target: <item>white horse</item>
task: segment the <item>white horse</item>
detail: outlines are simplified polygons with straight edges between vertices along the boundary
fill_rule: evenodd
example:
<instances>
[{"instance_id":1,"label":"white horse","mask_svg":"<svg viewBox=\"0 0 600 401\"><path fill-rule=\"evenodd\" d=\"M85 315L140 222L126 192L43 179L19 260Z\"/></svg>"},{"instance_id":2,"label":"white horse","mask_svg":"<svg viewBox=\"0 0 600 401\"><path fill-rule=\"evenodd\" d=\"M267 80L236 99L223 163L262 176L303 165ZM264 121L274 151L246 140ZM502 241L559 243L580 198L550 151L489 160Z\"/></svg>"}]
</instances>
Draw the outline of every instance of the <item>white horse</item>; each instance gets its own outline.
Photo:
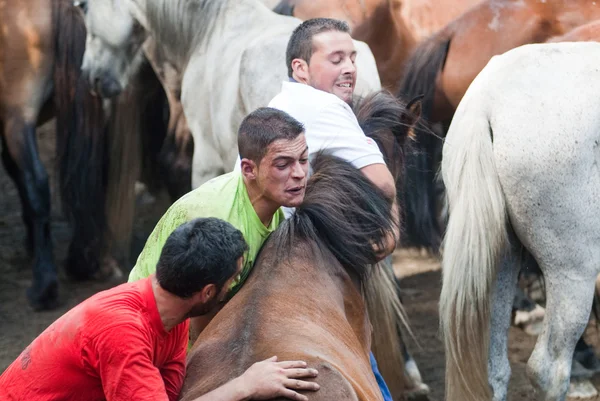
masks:
<instances>
[{"instance_id":1,"label":"white horse","mask_svg":"<svg viewBox=\"0 0 600 401\"><path fill-rule=\"evenodd\" d=\"M446 398L453 401L506 400L510 371L507 349L507 331L510 325L511 309L522 252L529 252L543 271L546 283L547 305L543 331L529 360L527 372L541 400L564 400L567 392L574 346L585 329L590 314L596 277L600 271L600 43L560 43L523 46L493 58L473 82L458 107L444 145L441 172L446 187L450 211L443 253L443 284L440 302L441 325L446 344Z\"/></svg>"},{"instance_id":2,"label":"white horse","mask_svg":"<svg viewBox=\"0 0 600 401\"><path fill-rule=\"evenodd\" d=\"M194 150L192 172L192 187L197 187L207 180L232 169L237 156L237 129L244 116L259 107L264 106L280 91L281 82L288 79L285 61L285 52L290 35L300 20L275 14L259 0L89 0L86 20L88 32L83 68L101 95L113 96L125 87L136 66L135 59L147 34L155 40L157 49L170 64L182 74L181 100L186 118L194 140ZM357 94L366 94L381 87L373 55L366 44L354 41L358 51L357 64L359 75Z\"/></svg>"}]
</instances>

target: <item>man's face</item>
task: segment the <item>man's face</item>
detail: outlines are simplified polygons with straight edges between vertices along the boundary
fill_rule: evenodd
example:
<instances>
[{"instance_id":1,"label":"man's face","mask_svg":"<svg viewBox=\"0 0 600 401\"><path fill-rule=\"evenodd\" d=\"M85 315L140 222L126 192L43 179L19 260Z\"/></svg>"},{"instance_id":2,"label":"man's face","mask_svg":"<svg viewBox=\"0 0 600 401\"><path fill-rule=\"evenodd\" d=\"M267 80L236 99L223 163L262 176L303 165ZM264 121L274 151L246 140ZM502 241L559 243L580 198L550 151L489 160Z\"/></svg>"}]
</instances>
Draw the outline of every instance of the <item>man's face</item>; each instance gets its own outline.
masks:
<instances>
[{"instance_id":1,"label":"man's face","mask_svg":"<svg viewBox=\"0 0 600 401\"><path fill-rule=\"evenodd\" d=\"M241 274L243 267L243 257L240 257L237 262L237 268L235 274L231 276L221 289L220 293L215 293L211 296L204 295L204 299L199 301L199 303L192 308L188 315L190 317L202 316L212 312L223 303L231 286L236 278ZM212 291L216 290L216 286L212 285ZM207 285L203 291L206 292Z\"/></svg>"},{"instance_id":2,"label":"man's face","mask_svg":"<svg viewBox=\"0 0 600 401\"><path fill-rule=\"evenodd\" d=\"M268 199L280 206L293 207L299 206L303 201L305 192L308 169L308 150L304 133L301 133L296 139L288 140L283 139L275 141L269 145L267 152L260 162L256 172L256 182L264 198Z\"/></svg>"},{"instance_id":3,"label":"man's face","mask_svg":"<svg viewBox=\"0 0 600 401\"><path fill-rule=\"evenodd\" d=\"M355 64L356 55L356 51L351 37L348 33L336 31L328 31L313 36L313 53L308 64L308 82L310 86L323 91L334 94L347 103L351 103L356 82L357 72Z\"/></svg>"}]
</instances>

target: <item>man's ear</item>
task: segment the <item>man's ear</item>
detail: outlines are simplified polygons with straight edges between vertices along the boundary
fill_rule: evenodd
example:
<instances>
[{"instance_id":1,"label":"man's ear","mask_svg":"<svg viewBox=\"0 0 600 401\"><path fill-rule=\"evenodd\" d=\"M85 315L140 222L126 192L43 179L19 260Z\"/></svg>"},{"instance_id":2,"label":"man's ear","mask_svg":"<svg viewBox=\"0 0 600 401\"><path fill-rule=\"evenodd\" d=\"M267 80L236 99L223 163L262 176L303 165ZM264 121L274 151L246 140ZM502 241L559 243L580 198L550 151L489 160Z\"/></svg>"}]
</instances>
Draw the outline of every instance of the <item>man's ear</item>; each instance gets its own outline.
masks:
<instances>
[{"instance_id":1,"label":"man's ear","mask_svg":"<svg viewBox=\"0 0 600 401\"><path fill-rule=\"evenodd\" d=\"M200 297L200 301L205 304L212 300L212 299L216 297L218 292L216 286L213 284L208 284L201 290L199 295Z\"/></svg>"},{"instance_id":2,"label":"man's ear","mask_svg":"<svg viewBox=\"0 0 600 401\"><path fill-rule=\"evenodd\" d=\"M257 167L255 162L249 159L245 158L242 158L240 164L241 162L241 167L242 175L248 179L253 180L255 180L257 175Z\"/></svg>"},{"instance_id":3,"label":"man's ear","mask_svg":"<svg viewBox=\"0 0 600 401\"><path fill-rule=\"evenodd\" d=\"M309 79L308 63L302 59L297 58L292 61L291 65L293 72L293 78L297 81L303 83L308 83Z\"/></svg>"}]
</instances>

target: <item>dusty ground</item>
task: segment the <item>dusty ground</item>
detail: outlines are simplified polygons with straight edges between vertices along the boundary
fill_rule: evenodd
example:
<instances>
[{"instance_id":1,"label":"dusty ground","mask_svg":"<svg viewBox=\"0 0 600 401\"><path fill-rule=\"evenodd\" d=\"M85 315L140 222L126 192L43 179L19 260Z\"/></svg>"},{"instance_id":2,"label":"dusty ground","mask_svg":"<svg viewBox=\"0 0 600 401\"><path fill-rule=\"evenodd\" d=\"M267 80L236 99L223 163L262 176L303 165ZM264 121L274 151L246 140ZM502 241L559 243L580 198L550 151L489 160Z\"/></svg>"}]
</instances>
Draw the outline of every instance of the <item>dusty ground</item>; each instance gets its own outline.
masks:
<instances>
[{"instance_id":1,"label":"dusty ground","mask_svg":"<svg viewBox=\"0 0 600 401\"><path fill-rule=\"evenodd\" d=\"M61 295L65 303L58 311L35 313L26 305L25 290L30 284L29 258L23 247L25 231L21 222L19 201L15 187L0 166L0 373L6 368L29 342L65 311L96 292L109 287L117 283L71 283L63 277L61 284ZM402 283L405 293L405 303L412 325L421 347L410 344L425 381L432 388L432 400L442 400L444 391L444 366L443 349L437 331L438 325L437 304L441 281L438 262L413 252L400 252L395 255L395 268L403 278ZM533 348L534 339L517 329L510 329L510 356L513 372L510 388L510 401L533 400L532 390L525 376L525 364ZM135 231L134 249L138 249L158 218L165 205L155 205L151 207L145 206L139 211ZM56 259L60 265L64 258L69 239L69 230L58 209L54 206L52 227ZM53 183L52 165L54 152L54 139L51 126L46 126L39 130L38 138L44 163L50 171ZM600 388L600 378L595 380L595 385ZM55 198L53 204L58 205Z\"/></svg>"}]
</instances>

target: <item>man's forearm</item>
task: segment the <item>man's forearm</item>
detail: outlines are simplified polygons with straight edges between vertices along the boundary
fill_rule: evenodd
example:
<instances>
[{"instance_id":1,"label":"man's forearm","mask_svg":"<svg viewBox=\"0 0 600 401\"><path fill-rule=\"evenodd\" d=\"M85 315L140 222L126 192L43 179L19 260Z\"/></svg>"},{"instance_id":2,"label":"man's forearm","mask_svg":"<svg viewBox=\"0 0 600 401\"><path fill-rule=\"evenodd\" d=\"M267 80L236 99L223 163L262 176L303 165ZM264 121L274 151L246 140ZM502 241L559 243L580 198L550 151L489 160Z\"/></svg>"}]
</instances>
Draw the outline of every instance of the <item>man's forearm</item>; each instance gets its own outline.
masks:
<instances>
[{"instance_id":1,"label":"man's forearm","mask_svg":"<svg viewBox=\"0 0 600 401\"><path fill-rule=\"evenodd\" d=\"M248 392L247 387L245 389L241 379L239 377L232 380L220 387L200 397L195 399L194 401L242 401L249 400L251 396Z\"/></svg>"}]
</instances>

